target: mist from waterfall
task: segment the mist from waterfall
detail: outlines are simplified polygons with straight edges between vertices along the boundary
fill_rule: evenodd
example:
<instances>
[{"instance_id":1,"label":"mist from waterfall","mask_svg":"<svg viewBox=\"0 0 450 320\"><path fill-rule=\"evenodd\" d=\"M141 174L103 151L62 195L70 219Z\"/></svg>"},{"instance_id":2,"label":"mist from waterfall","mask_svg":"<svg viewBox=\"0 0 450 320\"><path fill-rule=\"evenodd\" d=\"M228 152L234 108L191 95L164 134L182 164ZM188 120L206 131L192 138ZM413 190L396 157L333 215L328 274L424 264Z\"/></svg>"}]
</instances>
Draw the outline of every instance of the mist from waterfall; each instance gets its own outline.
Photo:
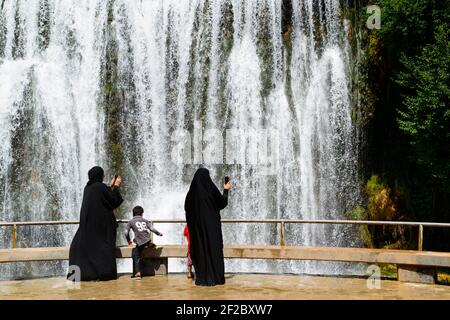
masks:
<instances>
[{"instance_id":1,"label":"mist from waterfall","mask_svg":"<svg viewBox=\"0 0 450 320\"><path fill-rule=\"evenodd\" d=\"M225 174L231 176L234 186L228 206L222 213L222 218L343 219L360 202L357 130L351 115L355 104L351 97L352 75L350 69L352 61L345 24L339 16L339 0L314 0L292 1L292 19L283 33L284 0L166 0L162 1L92 0L0 0L0 221L77 220L88 169L95 165L103 165L109 177L120 171L125 181L123 188L126 201L118 215L128 219L132 206L139 204L145 208L145 217L152 219L184 218L184 198L193 174L201 163L210 169L212 178L220 188ZM286 225L287 245L329 246L354 245L359 241L354 228L323 225ZM344 273L343 265L294 261L226 260L226 272ZM279 244L279 227L273 225L223 224L225 244ZM75 228L61 227L21 227L18 247L70 245ZM25 263L0 266L2 276L62 274L65 263ZM164 238L155 238L156 244L184 242L183 225L160 224L155 227L164 233ZM0 229L0 247L11 247L10 229ZM170 271L184 271L183 259L170 264ZM118 244L124 244L123 235L118 233Z\"/></svg>"}]
</instances>

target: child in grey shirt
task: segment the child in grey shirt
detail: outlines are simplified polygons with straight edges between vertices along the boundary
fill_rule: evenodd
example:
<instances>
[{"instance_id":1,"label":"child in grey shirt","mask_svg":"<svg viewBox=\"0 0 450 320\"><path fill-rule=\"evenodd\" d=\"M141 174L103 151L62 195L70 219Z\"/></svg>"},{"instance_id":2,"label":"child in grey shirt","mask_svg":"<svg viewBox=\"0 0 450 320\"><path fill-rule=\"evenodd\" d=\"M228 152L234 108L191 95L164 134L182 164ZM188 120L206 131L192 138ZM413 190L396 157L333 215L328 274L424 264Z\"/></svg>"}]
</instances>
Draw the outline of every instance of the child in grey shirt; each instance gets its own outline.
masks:
<instances>
[{"instance_id":1,"label":"child in grey shirt","mask_svg":"<svg viewBox=\"0 0 450 320\"><path fill-rule=\"evenodd\" d=\"M140 206L133 207L133 218L127 223L125 231L125 236L127 240L129 245L132 245L134 241L136 245L132 252L133 263L136 273L132 277L133 279L140 280L142 277L142 251L151 244L150 231L160 236L163 234L151 226L150 222L142 217L145 210ZM133 230L134 236L133 241L131 241L130 236L130 230Z\"/></svg>"}]
</instances>

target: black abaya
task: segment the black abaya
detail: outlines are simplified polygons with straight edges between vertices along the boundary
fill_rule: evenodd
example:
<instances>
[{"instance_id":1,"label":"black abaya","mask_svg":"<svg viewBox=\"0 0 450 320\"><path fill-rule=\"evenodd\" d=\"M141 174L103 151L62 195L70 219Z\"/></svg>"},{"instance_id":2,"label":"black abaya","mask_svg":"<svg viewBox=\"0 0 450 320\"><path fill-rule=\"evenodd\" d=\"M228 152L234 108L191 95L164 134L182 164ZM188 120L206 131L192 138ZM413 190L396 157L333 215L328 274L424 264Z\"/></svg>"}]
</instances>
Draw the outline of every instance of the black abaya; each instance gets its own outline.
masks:
<instances>
[{"instance_id":1,"label":"black abaya","mask_svg":"<svg viewBox=\"0 0 450 320\"><path fill-rule=\"evenodd\" d=\"M119 207L123 200L120 194L118 187L114 187L113 190L102 183L103 177L103 169L96 167L89 172L89 176L90 180L84 190L82 206L80 216L80 224L70 247L69 262L70 266L76 265L80 268L82 281L103 280L108 280L117 279L116 254L116 235L117 223L113 210Z\"/></svg>"},{"instance_id":2,"label":"black abaya","mask_svg":"<svg viewBox=\"0 0 450 320\"><path fill-rule=\"evenodd\" d=\"M190 254L195 270L195 283L198 285L205 285L209 286L225 283L224 271L223 242L221 224L220 210L226 207L228 202L228 190L224 190L223 196L219 191L212 181L208 169L200 168L195 174L185 201L186 218L190 236Z\"/></svg>"}]
</instances>

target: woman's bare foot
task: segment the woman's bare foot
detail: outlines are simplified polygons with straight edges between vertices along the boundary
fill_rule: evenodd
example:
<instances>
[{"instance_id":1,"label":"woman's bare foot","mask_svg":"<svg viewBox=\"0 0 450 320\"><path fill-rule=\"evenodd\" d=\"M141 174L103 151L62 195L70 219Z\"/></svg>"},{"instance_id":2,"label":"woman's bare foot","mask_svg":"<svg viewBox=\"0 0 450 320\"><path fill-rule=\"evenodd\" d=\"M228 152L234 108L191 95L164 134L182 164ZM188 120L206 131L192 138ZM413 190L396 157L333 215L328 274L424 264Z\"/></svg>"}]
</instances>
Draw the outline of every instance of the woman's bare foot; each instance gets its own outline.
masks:
<instances>
[{"instance_id":1,"label":"woman's bare foot","mask_svg":"<svg viewBox=\"0 0 450 320\"><path fill-rule=\"evenodd\" d=\"M142 276L140 272L137 273L131 277L132 279L137 280L141 280L142 278Z\"/></svg>"}]
</instances>

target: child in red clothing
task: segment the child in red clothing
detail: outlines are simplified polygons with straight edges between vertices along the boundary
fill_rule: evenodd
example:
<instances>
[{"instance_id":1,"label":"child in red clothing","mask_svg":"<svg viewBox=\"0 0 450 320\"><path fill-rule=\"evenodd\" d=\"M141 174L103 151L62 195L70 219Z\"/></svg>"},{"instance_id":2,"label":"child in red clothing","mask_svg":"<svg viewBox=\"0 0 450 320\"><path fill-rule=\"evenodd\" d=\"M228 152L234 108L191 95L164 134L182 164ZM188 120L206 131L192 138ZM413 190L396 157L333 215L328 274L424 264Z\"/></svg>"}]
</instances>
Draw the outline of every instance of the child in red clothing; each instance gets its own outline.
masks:
<instances>
[{"instance_id":1,"label":"child in red clothing","mask_svg":"<svg viewBox=\"0 0 450 320\"><path fill-rule=\"evenodd\" d=\"M188 261L187 260L188 268L188 278L191 279L193 278L192 271L192 262L190 254L190 238L188 228L188 226L187 223L184 229L184 236L186 237L188 245L188 251L187 255Z\"/></svg>"}]
</instances>

